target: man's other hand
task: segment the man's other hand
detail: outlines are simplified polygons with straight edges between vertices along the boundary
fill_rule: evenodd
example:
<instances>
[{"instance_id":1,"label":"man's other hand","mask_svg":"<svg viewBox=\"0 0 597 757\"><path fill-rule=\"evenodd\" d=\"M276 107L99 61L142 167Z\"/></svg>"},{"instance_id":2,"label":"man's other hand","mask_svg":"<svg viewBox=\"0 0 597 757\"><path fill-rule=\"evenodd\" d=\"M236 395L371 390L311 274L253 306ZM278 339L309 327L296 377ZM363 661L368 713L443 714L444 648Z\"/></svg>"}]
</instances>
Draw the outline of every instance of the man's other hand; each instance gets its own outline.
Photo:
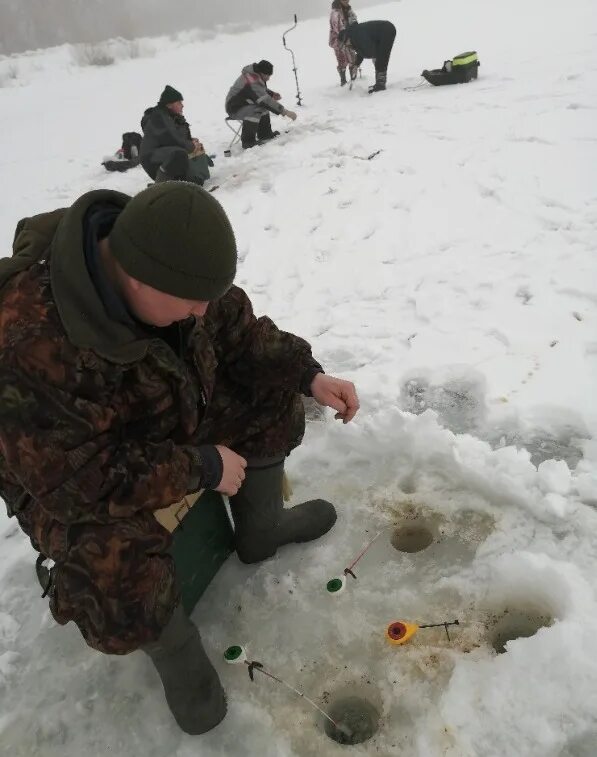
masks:
<instances>
[{"instance_id":1,"label":"man's other hand","mask_svg":"<svg viewBox=\"0 0 597 757\"><path fill-rule=\"evenodd\" d=\"M320 373L314 377L310 387L311 393L318 403L324 406L330 407L337 411L335 417L342 420L344 424L350 422L355 416L360 406L354 383Z\"/></svg>"},{"instance_id":2,"label":"man's other hand","mask_svg":"<svg viewBox=\"0 0 597 757\"><path fill-rule=\"evenodd\" d=\"M223 472L221 481L219 486L214 490L228 496L234 496L239 490L245 478L245 469L247 465L247 461L242 457L227 447L222 445L215 445L221 457L223 465Z\"/></svg>"}]
</instances>

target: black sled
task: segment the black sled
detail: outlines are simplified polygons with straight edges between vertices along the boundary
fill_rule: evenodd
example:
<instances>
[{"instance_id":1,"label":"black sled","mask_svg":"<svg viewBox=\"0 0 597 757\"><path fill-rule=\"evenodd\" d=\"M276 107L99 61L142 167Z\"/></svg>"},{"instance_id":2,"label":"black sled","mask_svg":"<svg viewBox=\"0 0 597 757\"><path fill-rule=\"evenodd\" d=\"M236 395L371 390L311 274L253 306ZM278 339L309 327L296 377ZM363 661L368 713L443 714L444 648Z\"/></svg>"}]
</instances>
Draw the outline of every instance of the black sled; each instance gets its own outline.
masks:
<instances>
[{"instance_id":1,"label":"black sled","mask_svg":"<svg viewBox=\"0 0 597 757\"><path fill-rule=\"evenodd\" d=\"M451 60L445 61L441 69L425 70L421 74L426 81L435 86L439 86L451 84L466 83L477 78L480 64L475 51L469 51L456 56Z\"/></svg>"}]
</instances>

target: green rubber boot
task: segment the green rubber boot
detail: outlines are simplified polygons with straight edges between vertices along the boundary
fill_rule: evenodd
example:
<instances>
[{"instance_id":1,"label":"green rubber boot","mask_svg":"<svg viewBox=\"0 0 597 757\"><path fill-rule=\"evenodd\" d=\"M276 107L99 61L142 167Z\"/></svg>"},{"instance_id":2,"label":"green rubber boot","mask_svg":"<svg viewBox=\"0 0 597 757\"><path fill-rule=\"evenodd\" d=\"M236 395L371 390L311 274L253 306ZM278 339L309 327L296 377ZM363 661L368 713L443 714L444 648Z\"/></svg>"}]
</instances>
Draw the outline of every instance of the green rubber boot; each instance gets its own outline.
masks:
<instances>
[{"instance_id":1,"label":"green rubber boot","mask_svg":"<svg viewBox=\"0 0 597 757\"><path fill-rule=\"evenodd\" d=\"M226 698L217 673L206 654L197 628L186 615L179 604L157 642L144 646L143 650L151 659L160 676L169 708L180 728L189 735L199 735L211 730L222 721L226 713Z\"/></svg>"},{"instance_id":2,"label":"green rubber boot","mask_svg":"<svg viewBox=\"0 0 597 757\"><path fill-rule=\"evenodd\" d=\"M250 564L272 557L280 546L291 543L300 543L315 540L329 531L336 521L336 512L332 503L319 499L309 501L284 510L282 490L284 467L284 458L248 460L245 479L238 493L229 499L235 527L235 546L239 559L244 563Z\"/></svg>"}]
</instances>

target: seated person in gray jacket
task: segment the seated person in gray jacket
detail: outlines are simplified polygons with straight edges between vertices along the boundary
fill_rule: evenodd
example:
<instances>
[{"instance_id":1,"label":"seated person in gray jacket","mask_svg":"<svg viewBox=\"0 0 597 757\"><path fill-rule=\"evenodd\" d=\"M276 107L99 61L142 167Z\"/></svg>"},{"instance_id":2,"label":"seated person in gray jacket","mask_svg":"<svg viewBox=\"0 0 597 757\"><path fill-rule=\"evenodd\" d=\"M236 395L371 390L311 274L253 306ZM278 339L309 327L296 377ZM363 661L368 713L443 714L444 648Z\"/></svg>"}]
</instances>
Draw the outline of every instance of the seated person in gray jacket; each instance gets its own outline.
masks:
<instances>
[{"instance_id":1,"label":"seated person in gray jacket","mask_svg":"<svg viewBox=\"0 0 597 757\"><path fill-rule=\"evenodd\" d=\"M228 117L234 119L242 121L241 141L242 147L246 149L278 136L279 132L272 131L270 113L286 116L292 120L296 120L296 113L285 108L280 102L281 96L277 93L267 88L267 83L273 73L273 66L268 60L262 60L257 63L251 64L244 67L241 74L230 89L226 97L225 106Z\"/></svg>"},{"instance_id":2,"label":"seated person in gray jacket","mask_svg":"<svg viewBox=\"0 0 597 757\"><path fill-rule=\"evenodd\" d=\"M157 182L172 180L183 180L202 185L210 176L209 168L214 163L205 152L200 140L192 137L189 125L182 114L184 105L182 94L167 84L160 97L158 104L146 110L141 121L143 136L140 149L140 162L149 176Z\"/></svg>"}]
</instances>

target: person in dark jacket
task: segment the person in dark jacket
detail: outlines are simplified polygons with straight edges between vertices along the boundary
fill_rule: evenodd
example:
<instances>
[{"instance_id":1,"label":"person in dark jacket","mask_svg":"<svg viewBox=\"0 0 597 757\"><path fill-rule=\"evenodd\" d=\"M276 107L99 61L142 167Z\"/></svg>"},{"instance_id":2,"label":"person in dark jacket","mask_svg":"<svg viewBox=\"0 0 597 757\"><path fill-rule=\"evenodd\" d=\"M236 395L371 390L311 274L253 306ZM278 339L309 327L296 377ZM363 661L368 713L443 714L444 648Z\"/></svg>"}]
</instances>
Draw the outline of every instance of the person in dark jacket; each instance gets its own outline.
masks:
<instances>
[{"instance_id":1,"label":"person in dark jacket","mask_svg":"<svg viewBox=\"0 0 597 757\"><path fill-rule=\"evenodd\" d=\"M230 89L226 97L225 108L229 118L242 121L241 141L243 149L247 149L278 136L280 132L272 130L270 113L285 116L294 121L297 117L295 112L285 108L280 101L282 96L267 88L267 83L273 73L273 65L268 60L262 60L257 63L251 64L244 67L240 75Z\"/></svg>"},{"instance_id":2,"label":"person in dark jacket","mask_svg":"<svg viewBox=\"0 0 597 757\"><path fill-rule=\"evenodd\" d=\"M217 674L203 648L199 632L181 608L171 533L162 525L157 512L204 488L228 495L235 526L235 546L240 561L250 564L272 557L282 545L316 539L331 529L337 516L331 503L318 499L284 509L282 487L285 456L302 441L305 423L301 393L337 410L337 417L349 423L359 408L353 383L325 375L306 340L278 329L268 317L256 317L245 291L233 285L237 263L236 239L224 210L211 194L190 182L156 183L133 198L110 190L89 191L71 206L21 220L14 235L13 256L0 259L0 495L39 555L54 562L43 582L52 615L59 624L75 622L88 645L104 653L122 655L140 648L148 655L160 675L169 707L182 731L200 735L218 724L226 714L225 696Z\"/></svg>"},{"instance_id":3,"label":"person in dark jacket","mask_svg":"<svg viewBox=\"0 0 597 757\"><path fill-rule=\"evenodd\" d=\"M198 139L192 137L189 125L183 115L183 97L181 93L167 84L156 106L147 109L142 117L141 124L143 135L140 151L140 161L147 174L157 182L172 180L185 180L202 185L210 176L209 167L213 166L213 161L206 154L202 144Z\"/></svg>"},{"instance_id":4,"label":"person in dark jacket","mask_svg":"<svg viewBox=\"0 0 597 757\"><path fill-rule=\"evenodd\" d=\"M396 34L396 28L391 22L383 20L376 20L359 23L352 23L339 33L338 37L341 42L349 41L358 55L355 64L357 69L363 59L374 59L376 76L375 85L369 88L369 93L386 90L387 74L387 69Z\"/></svg>"}]
</instances>

